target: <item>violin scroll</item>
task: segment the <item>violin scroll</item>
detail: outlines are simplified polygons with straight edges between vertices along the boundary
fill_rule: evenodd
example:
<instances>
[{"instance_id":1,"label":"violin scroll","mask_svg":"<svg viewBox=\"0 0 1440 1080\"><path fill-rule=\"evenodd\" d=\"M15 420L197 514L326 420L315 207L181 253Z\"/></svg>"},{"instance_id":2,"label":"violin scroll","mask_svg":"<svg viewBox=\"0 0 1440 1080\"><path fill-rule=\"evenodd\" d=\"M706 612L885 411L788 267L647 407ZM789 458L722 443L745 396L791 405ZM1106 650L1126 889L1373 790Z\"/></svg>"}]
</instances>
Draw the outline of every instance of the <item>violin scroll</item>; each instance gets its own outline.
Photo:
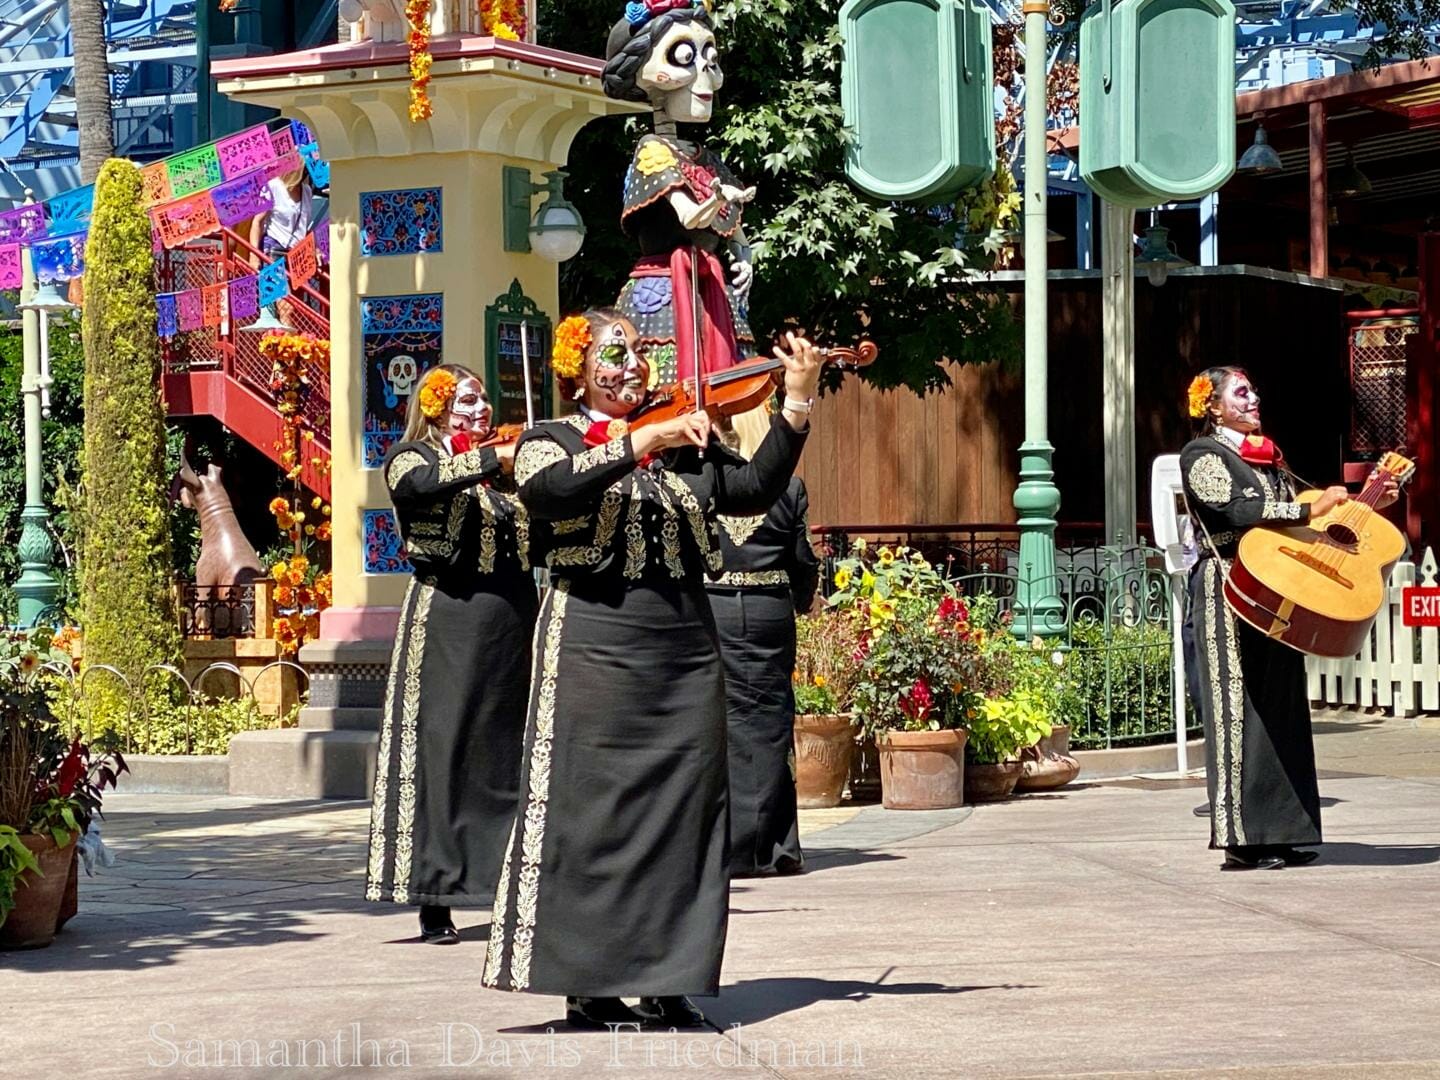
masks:
<instances>
[{"instance_id":1,"label":"violin scroll","mask_svg":"<svg viewBox=\"0 0 1440 1080\"><path fill-rule=\"evenodd\" d=\"M837 346L821 349L822 356L825 361L846 370L853 370L869 366L878 356L878 345L867 339L863 339L854 347Z\"/></svg>"}]
</instances>

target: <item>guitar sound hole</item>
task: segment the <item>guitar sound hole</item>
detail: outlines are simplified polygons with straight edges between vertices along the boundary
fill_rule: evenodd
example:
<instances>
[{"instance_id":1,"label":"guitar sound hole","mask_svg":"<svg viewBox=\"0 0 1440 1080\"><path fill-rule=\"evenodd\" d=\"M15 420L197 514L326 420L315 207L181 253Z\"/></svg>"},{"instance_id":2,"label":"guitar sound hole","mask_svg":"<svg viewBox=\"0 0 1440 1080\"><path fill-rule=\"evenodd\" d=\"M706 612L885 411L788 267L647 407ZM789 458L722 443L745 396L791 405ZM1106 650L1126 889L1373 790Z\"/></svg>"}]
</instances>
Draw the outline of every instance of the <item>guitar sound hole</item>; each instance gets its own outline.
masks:
<instances>
[{"instance_id":1,"label":"guitar sound hole","mask_svg":"<svg viewBox=\"0 0 1440 1080\"><path fill-rule=\"evenodd\" d=\"M1346 546L1353 546L1358 543L1358 536L1355 531L1348 526L1338 522L1330 522L1325 529L1326 535L1335 542Z\"/></svg>"}]
</instances>

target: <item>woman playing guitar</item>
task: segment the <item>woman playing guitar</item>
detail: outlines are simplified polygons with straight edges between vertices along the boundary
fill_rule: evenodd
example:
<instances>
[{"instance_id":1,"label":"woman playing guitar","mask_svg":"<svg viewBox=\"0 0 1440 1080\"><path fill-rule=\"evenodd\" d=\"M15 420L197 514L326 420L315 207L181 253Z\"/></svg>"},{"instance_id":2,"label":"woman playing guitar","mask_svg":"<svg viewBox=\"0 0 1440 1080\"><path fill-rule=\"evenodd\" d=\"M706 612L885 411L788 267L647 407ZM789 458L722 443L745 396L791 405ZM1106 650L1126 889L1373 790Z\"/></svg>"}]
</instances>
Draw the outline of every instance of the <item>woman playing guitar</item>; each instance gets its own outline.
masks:
<instances>
[{"instance_id":1,"label":"woman playing guitar","mask_svg":"<svg viewBox=\"0 0 1440 1080\"><path fill-rule=\"evenodd\" d=\"M1187 503L1199 526L1200 559L1191 571L1189 615L1196 644L1193 659L1199 669L1197 709L1204 725L1212 827L1210 847L1225 850L1224 870L1275 869L1312 862L1319 853L1297 848L1321 843L1320 809L1303 655L1236 617L1223 598L1224 581L1242 535L1251 528L1288 528L1319 517L1350 498L1344 486L1329 487L1312 503L1298 502L1280 451L1261 431L1260 398L1245 371L1237 367L1211 367L1191 381L1188 409L1200 432L1181 452L1181 466ZM1399 496L1389 484L1377 506L1387 506Z\"/></svg>"}]
</instances>

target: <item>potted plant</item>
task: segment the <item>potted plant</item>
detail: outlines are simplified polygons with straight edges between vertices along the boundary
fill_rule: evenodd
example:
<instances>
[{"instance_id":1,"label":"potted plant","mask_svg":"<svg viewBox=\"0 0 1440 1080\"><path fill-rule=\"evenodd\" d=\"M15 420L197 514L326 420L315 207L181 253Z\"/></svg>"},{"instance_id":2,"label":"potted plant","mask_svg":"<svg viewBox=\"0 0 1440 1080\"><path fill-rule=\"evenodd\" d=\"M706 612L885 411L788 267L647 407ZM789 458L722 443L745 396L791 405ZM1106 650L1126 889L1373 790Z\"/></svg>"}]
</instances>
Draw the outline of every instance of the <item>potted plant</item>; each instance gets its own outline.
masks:
<instances>
[{"instance_id":1,"label":"potted plant","mask_svg":"<svg viewBox=\"0 0 1440 1080\"><path fill-rule=\"evenodd\" d=\"M76 843L98 811L101 791L126 767L117 755L92 758L89 748L78 740L65 741L51 711L46 672L69 667L69 655L53 649L47 633L34 631L0 637L0 948L27 948L48 945L65 919L74 912Z\"/></svg>"},{"instance_id":2,"label":"potted plant","mask_svg":"<svg viewBox=\"0 0 1440 1080\"><path fill-rule=\"evenodd\" d=\"M891 809L933 809L959 806L963 801L965 724L980 702L974 679L978 651L970 634L968 608L952 587L919 552L881 547L872 554L864 543L857 541L854 557L839 562L831 604L849 614L860 631L858 676L854 688L855 706L866 732L874 737L879 754L883 805Z\"/></svg>"},{"instance_id":3,"label":"potted plant","mask_svg":"<svg viewBox=\"0 0 1440 1080\"><path fill-rule=\"evenodd\" d=\"M1000 613L997 598L986 594L971 601L972 633L981 645L985 704L971 725L972 735L969 753L972 801L1007 797L1013 790L1036 790L1057 787L1072 780L1079 773L1079 763L1068 755L1068 727L1056 722L1075 695L1064 652L1035 636L1027 645L1011 635L1009 613Z\"/></svg>"},{"instance_id":4,"label":"potted plant","mask_svg":"<svg viewBox=\"0 0 1440 1080\"><path fill-rule=\"evenodd\" d=\"M860 642L854 619L830 609L797 619L797 649L794 676L795 710L794 735L797 805L802 808L826 808L839 806L856 746L857 725L850 708L857 667L855 654Z\"/></svg>"}]
</instances>

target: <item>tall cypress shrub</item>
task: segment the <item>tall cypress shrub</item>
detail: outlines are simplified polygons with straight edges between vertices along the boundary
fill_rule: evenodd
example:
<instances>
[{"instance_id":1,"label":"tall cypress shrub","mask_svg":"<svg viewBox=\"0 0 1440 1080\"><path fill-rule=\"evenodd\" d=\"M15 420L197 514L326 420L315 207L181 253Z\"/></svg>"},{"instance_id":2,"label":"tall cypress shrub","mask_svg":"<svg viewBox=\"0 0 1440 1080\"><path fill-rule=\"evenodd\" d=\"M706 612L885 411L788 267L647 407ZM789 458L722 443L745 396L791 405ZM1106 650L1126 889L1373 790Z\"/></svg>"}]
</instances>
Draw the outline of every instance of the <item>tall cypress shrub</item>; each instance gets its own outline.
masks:
<instances>
[{"instance_id":1,"label":"tall cypress shrub","mask_svg":"<svg viewBox=\"0 0 1440 1080\"><path fill-rule=\"evenodd\" d=\"M126 160L107 160L98 177L86 256L83 312L85 439L83 482L86 503L81 561L81 598L85 664L113 664L138 688L148 665L178 662L182 651L171 589L172 556L166 476L164 411L160 391L160 360L154 295L151 224L143 207L139 168ZM96 685L109 681L97 675Z\"/></svg>"}]
</instances>

